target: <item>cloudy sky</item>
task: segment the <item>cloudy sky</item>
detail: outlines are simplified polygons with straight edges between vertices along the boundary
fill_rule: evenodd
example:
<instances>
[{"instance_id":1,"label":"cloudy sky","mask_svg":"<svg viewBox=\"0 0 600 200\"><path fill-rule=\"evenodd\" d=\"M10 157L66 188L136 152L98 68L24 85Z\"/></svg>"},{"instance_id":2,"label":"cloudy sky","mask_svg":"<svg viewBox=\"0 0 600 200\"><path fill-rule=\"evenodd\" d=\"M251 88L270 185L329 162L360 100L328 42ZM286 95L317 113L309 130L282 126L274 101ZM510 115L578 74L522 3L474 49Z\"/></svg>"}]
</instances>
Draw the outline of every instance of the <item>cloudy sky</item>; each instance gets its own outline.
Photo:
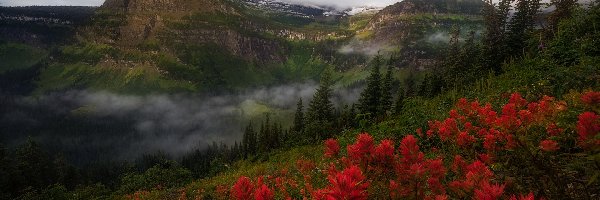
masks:
<instances>
[{"instance_id":1,"label":"cloudy sky","mask_svg":"<svg viewBox=\"0 0 600 200\"><path fill-rule=\"evenodd\" d=\"M390 5L401 0L278 0L283 1L301 4L309 5L313 5L330 6L338 8L347 8L366 5L371 6L385 6ZM98 6L102 4L105 0L0 0L0 6L19 6L42 5L66 5L89 6Z\"/></svg>"}]
</instances>

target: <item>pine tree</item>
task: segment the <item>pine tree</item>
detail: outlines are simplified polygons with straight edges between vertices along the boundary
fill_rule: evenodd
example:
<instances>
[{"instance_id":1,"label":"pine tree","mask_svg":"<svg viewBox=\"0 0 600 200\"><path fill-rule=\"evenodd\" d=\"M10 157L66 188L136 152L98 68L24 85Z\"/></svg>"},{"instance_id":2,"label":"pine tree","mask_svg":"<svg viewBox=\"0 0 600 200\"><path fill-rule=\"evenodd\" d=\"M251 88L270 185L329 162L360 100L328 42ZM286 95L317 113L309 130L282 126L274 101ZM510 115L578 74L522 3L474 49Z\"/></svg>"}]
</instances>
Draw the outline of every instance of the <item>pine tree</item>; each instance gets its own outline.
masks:
<instances>
[{"instance_id":1,"label":"pine tree","mask_svg":"<svg viewBox=\"0 0 600 200\"><path fill-rule=\"evenodd\" d=\"M331 73L329 70L325 70L321 77L320 86L317 90L312 100L309 105L308 114L308 121L313 122L330 122L333 118L333 104L330 99L331 97L332 89L330 88L332 84L331 77Z\"/></svg>"},{"instance_id":2,"label":"pine tree","mask_svg":"<svg viewBox=\"0 0 600 200\"><path fill-rule=\"evenodd\" d=\"M498 5L494 4L491 0L486 0L484 5L483 12L485 28L482 40L483 45L482 58L482 63L486 69L492 70L497 74L502 73L501 64L505 59L507 52L505 41L506 39L506 31L508 14L511 8L511 4L513 0L500 0Z\"/></svg>"},{"instance_id":3,"label":"pine tree","mask_svg":"<svg viewBox=\"0 0 600 200\"><path fill-rule=\"evenodd\" d=\"M13 175L14 171L8 154L8 150L0 143L0 199L10 199L11 187L12 186L11 182L11 176Z\"/></svg>"},{"instance_id":4,"label":"pine tree","mask_svg":"<svg viewBox=\"0 0 600 200\"><path fill-rule=\"evenodd\" d=\"M372 119L380 115L381 101L381 76L380 72L381 58L379 55L374 58L369 78L367 80L367 85L365 89L361 94L359 101L359 109L362 114L370 114Z\"/></svg>"},{"instance_id":5,"label":"pine tree","mask_svg":"<svg viewBox=\"0 0 600 200\"><path fill-rule=\"evenodd\" d=\"M17 149L15 158L16 164L16 168L20 177L20 181L23 181L21 186L28 187L32 187L38 189L44 188L50 184L54 183L55 179L55 173L53 169L53 165L49 155L43 152L39 144L33 140L34 139L29 138L26 143Z\"/></svg>"},{"instance_id":6,"label":"pine tree","mask_svg":"<svg viewBox=\"0 0 600 200\"><path fill-rule=\"evenodd\" d=\"M391 109L393 101L392 92L393 76L392 67L393 66L389 65L387 67L387 71L384 79L383 79L381 95L381 105L380 112L384 114Z\"/></svg>"},{"instance_id":7,"label":"pine tree","mask_svg":"<svg viewBox=\"0 0 600 200\"><path fill-rule=\"evenodd\" d=\"M423 79L419 87L418 95L424 97L429 97L430 94L429 89L431 85L430 81L430 77L427 73Z\"/></svg>"},{"instance_id":8,"label":"pine tree","mask_svg":"<svg viewBox=\"0 0 600 200\"><path fill-rule=\"evenodd\" d=\"M517 0L516 2L515 12L510 21L509 25L508 40L509 50L520 53L518 56L524 52L525 42L530 38L529 33L533 29L536 17L539 12L540 6L539 0Z\"/></svg>"},{"instance_id":9,"label":"pine tree","mask_svg":"<svg viewBox=\"0 0 600 200\"><path fill-rule=\"evenodd\" d=\"M250 138L249 127L251 125L247 125L244 131L243 135L242 142L241 146L242 152L243 157L246 158L248 157L250 151L249 150L249 142Z\"/></svg>"},{"instance_id":10,"label":"pine tree","mask_svg":"<svg viewBox=\"0 0 600 200\"><path fill-rule=\"evenodd\" d=\"M577 0L552 0L550 1L550 5L555 7L555 10L549 15L548 19L550 28L553 32L554 33L556 33L559 24L561 20L566 19L571 17L573 13L573 9L575 8L577 4Z\"/></svg>"},{"instance_id":11,"label":"pine tree","mask_svg":"<svg viewBox=\"0 0 600 200\"><path fill-rule=\"evenodd\" d=\"M257 137L253 127L251 123L248 126L247 130L248 132L248 141L247 150L249 155L253 155L256 154L257 150Z\"/></svg>"},{"instance_id":12,"label":"pine tree","mask_svg":"<svg viewBox=\"0 0 600 200\"><path fill-rule=\"evenodd\" d=\"M398 92L398 96L397 96L395 105L394 110L394 114L397 115L401 114L402 110L403 110L404 102L404 98L405 98L403 89L401 88L399 88Z\"/></svg>"},{"instance_id":13,"label":"pine tree","mask_svg":"<svg viewBox=\"0 0 600 200\"><path fill-rule=\"evenodd\" d=\"M406 88L405 92L405 96L410 97L414 96L416 93L416 78L414 74L414 72L410 71L407 77L404 81L405 88Z\"/></svg>"},{"instance_id":14,"label":"pine tree","mask_svg":"<svg viewBox=\"0 0 600 200\"><path fill-rule=\"evenodd\" d=\"M297 104L297 109L295 115L294 121L293 130L297 135L303 131L304 127L305 120L304 117L303 105L302 98L300 98Z\"/></svg>"},{"instance_id":15,"label":"pine tree","mask_svg":"<svg viewBox=\"0 0 600 200\"><path fill-rule=\"evenodd\" d=\"M306 121L304 133L305 133L302 138L302 142L304 143L317 141L329 137L330 134L328 129L332 128L334 113L333 105L330 99L332 91L330 87L332 86L331 74L330 70L326 69L321 76L321 81L320 86L317 90L312 100L309 104Z\"/></svg>"}]
</instances>

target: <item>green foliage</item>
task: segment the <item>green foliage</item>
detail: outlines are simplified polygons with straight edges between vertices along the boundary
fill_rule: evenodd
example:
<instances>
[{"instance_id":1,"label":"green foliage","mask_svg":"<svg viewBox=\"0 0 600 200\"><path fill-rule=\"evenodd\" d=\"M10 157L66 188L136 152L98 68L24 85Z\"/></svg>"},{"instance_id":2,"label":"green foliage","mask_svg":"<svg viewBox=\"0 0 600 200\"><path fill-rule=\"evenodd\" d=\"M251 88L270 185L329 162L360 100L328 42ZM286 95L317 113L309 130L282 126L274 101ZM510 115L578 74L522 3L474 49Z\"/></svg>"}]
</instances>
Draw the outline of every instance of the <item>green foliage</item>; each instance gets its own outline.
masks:
<instances>
[{"instance_id":1,"label":"green foliage","mask_svg":"<svg viewBox=\"0 0 600 200\"><path fill-rule=\"evenodd\" d=\"M367 114L371 115L371 118L375 118L381 114L382 86L381 87L382 81L381 75L380 73L381 57L377 56L379 57L374 58L373 62L371 66L371 73L367 81L367 85L365 89L361 94L359 101L359 109L362 114Z\"/></svg>"},{"instance_id":2,"label":"green foliage","mask_svg":"<svg viewBox=\"0 0 600 200\"><path fill-rule=\"evenodd\" d=\"M31 67L39 62L46 57L47 53L45 50L23 44L15 43L6 43L0 42L0 75L7 71L14 70L25 69Z\"/></svg>"},{"instance_id":3,"label":"green foliage","mask_svg":"<svg viewBox=\"0 0 600 200\"><path fill-rule=\"evenodd\" d=\"M297 107L294 117L294 122L292 130L296 136L297 136L302 133L302 132L304 128L304 124L305 122L303 105L302 98L301 98L298 100Z\"/></svg>"},{"instance_id":4,"label":"green foliage","mask_svg":"<svg viewBox=\"0 0 600 200\"><path fill-rule=\"evenodd\" d=\"M308 135L308 140L311 141L324 139L330 136L331 124L334 118L334 111L333 104L331 101L332 89L331 87L333 83L331 79L331 71L327 70L321 75L320 85L313 97L312 101L309 104L307 115L305 128L305 132L313 134Z\"/></svg>"},{"instance_id":5,"label":"green foliage","mask_svg":"<svg viewBox=\"0 0 600 200\"><path fill-rule=\"evenodd\" d=\"M119 193L126 194L141 190L149 190L158 187L162 187L169 188L181 186L188 183L192 180L192 173L188 170L178 166L173 162L172 165L167 167L155 166L147 170L141 174L137 173L133 173L125 175L121 180L120 188L119 189Z\"/></svg>"}]
</instances>

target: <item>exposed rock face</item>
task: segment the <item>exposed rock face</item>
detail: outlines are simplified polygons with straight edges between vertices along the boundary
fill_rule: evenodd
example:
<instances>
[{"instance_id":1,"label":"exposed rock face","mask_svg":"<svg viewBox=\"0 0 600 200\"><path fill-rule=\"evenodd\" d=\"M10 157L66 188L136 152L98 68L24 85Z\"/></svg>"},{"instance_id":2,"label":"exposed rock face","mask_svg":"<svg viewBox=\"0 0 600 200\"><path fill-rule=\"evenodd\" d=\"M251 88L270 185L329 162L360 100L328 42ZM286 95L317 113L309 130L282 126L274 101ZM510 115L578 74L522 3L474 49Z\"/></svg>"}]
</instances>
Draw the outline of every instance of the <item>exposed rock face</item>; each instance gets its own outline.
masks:
<instances>
[{"instance_id":1,"label":"exposed rock face","mask_svg":"<svg viewBox=\"0 0 600 200\"><path fill-rule=\"evenodd\" d=\"M285 47L276 40L257 37L247 33L263 31L269 33L265 28L257 26L240 27L243 31L225 26L203 26L180 29L173 29L164 25L170 22L189 23L185 21L189 16L209 13L230 16L236 16L240 15L234 6L222 0L107 0L101 8L105 11L115 13L124 13L122 17L123 24L108 32L114 32L108 41L105 36L96 38L104 38L106 42L114 44L124 48L134 48L150 40L157 40L164 44L180 43L189 45L215 44L227 50L232 54L247 60L261 63L280 62L285 60ZM202 23L211 24L210 20ZM239 24L251 24L241 22Z\"/></svg>"},{"instance_id":2,"label":"exposed rock face","mask_svg":"<svg viewBox=\"0 0 600 200\"><path fill-rule=\"evenodd\" d=\"M371 21L367 27L369 29L375 29L379 27L391 25L396 25L393 23L397 23L398 19L407 16L426 13L435 15L440 14L455 14L474 15L478 15L483 7L483 0L405 0L387 7L380 11ZM402 23L397 25L403 25Z\"/></svg>"}]
</instances>

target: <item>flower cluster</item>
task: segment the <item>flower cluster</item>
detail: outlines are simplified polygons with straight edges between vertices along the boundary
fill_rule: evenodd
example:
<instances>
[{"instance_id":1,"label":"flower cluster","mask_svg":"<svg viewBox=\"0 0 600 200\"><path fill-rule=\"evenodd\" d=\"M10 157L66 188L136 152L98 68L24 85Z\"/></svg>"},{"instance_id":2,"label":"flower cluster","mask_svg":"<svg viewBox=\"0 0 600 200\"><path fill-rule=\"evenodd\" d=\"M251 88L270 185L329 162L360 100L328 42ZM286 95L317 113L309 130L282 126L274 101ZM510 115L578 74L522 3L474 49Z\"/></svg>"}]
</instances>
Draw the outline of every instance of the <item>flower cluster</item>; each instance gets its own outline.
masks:
<instances>
[{"instance_id":1,"label":"flower cluster","mask_svg":"<svg viewBox=\"0 0 600 200\"><path fill-rule=\"evenodd\" d=\"M584 112L578 115L578 123L571 126L556 122L557 116L567 109L566 103L547 96L538 101L528 102L518 92L510 95L507 105L503 105L500 112L496 112L490 104L481 104L477 101L459 100L455 109L451 110L447 119L429 122L429 129L425 131L418 129L416 135L405 135L396 146L394 140L386 139L376 142L369 133L358 134L354 143L342 148L337 140L329 139L324 142L324 158L319 162L301 159L296 162L296 169L291 172L287 169L265 181L259 177L255 183L250 178L242 177L232 186L230 196L234 199L324 199L330 200L341 199L368 199L372 198L397 199L475 199L490 200L499 199L522 200L536 200L534 193L522 194L507 194L507 191L522 191L523 188L517 189L509 182L497 177L492 167L500 157L520 150L541 155L554 155L563 148L568 148L566 142L576 140L578 148L582 150L599 147L600 117L593 111ZM580 98L589 107L596 107L600 98L597 92L588 92ZM274 186L275 191L268 186Z\"/></svg>"}]
</instances>

